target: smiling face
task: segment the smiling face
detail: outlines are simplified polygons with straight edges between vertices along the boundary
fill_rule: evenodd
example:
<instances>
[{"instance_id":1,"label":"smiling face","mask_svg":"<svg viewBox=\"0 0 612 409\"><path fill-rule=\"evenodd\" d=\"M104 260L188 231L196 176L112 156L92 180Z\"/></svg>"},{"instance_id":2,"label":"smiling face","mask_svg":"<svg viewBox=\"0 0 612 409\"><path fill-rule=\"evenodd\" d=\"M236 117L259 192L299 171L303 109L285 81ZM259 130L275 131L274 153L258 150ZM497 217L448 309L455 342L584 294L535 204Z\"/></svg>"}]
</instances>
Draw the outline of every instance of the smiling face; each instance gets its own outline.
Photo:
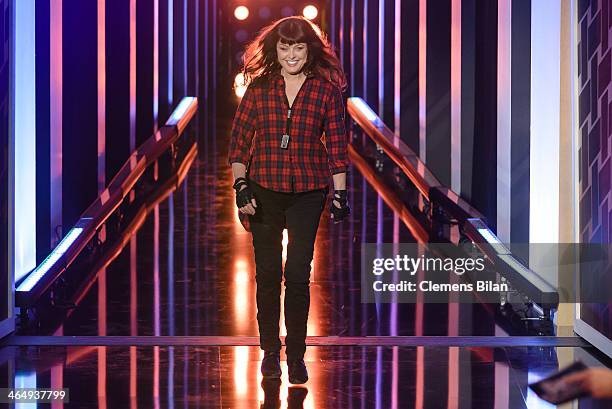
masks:
<instances>
[{"instance_id":1,"label":"smiling face","mask_svg":"<svg viewBox=\"0 0 612 409\"><path fill-rule=\"evenodd\" d=\"M298 43L290 45L283 43L279 40L276 47L278 60L282 68L289 74L294 75L299 73L303 68L307 61L308 51L306 43Z\"/></svg>"}]
</instances>

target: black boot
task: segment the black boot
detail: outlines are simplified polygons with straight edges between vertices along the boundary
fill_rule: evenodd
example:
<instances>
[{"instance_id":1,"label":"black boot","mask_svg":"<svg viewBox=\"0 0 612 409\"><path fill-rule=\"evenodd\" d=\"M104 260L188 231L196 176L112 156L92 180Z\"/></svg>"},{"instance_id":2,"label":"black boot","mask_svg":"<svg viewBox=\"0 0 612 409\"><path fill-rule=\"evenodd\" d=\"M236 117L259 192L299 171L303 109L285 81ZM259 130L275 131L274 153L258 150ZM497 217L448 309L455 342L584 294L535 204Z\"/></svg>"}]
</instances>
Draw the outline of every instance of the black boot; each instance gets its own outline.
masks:
<instances>
[{"instance_id":1,"label":"black boot","mask_svg":"<svg viewBox=\"0 0 612 409\"><path fill-rule=\"evenodd\" d=\"M287 361L289 376L289 382L293 384L305 384L308 380L308 374L306 366L303 359L292 359Z\"/></svg>"},{"instance_id":2,"label":"black boot","mask_svg":"<svg viewBox=\"0 0 612 409\"><path fill-rule=\"evenodd\" d=\"M280 378L281 374L280 359L280 353L273 351L266 351L263 358L261 366L261 372L264 378Z\"/></svg>"},{"instance_id":3,"label":"black boot","mask_svg":"<svg viewBox=\"0 0 612 409\"><path fill-rule=\"evenodd\" d=\"M287 409L304 409L304 401L307 395L308 391L305 387L293 386L288 388L288 395L287 402L288 404Z\"/></svg>"},{"instance_id":4,"label":"black boot","mask_svg":"<svg viewBox=\"0 0 612 409\"><path fill-rule=\"evenodd\" d=\"M278 378L264 378L261 383L264 393L264 402L260 409L279 409L281 406L280 396L280 392L281 380Z\"/></svg>"}]
</instances>

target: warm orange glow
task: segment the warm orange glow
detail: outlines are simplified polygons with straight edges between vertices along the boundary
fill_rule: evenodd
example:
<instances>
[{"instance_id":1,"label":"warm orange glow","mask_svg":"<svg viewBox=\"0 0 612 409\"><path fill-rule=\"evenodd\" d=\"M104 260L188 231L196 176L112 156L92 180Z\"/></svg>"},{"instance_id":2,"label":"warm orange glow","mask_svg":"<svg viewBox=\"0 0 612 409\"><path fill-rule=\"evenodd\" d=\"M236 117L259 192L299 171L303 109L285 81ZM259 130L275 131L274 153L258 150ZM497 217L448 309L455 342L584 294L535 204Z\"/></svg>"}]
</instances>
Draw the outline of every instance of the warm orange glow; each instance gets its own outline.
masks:
<instances>
[{"instance_id":1,"label":"warm orange glow","mask_svg":"<svg viewBox=\"0 0 612 409\"><path fill-rule=\"evenodd\" d=\"M284 302L282 302L284 298L284 285L281 285L281 306L280 325L280 336L286 336L286 331L284 315ZM282 262L283 270L284 272L284 267L286 262L287 256L288 234L287 229L284 229L282 235Z\"/></svg>"},{"instance_id":2,"label":"warm orange glow","mask_svg":"<svg viewBox=\"0 0 612 409\"><path fill-rule=\"evenodd\" d=\"M247 372L249 361L249 346L234 346L234 390L237 395L242 396L246 395L248 388L248 370Z\"/></svg>"},{"instance_id":3,"label":"warm orange glow","mask_svg":"<svg viewBox=\"0 0 612 409\"><path fill-rule=\"evenodd\" d=\"M237 209L234 213L234 220L235 232L240 231L240 229L244 229L243 228L240 221L239 211L238 213Z\"/></svg>"},{"instance_id":4,"label":"warm orange glow","mask_svg":"<svg viewBox=\"0 0 612 409\"><path fill-rule=\"evenodd\" d=\"M236 270L235 281L239 284L244 284L248 283L249 280L248 273L246 270L238 270L237 272Z\"/></svg>"},{"instance_id":5,"label":"warm orange glow","mask_svg":"<svg viewBox=\"0 0 612 409\"><path fill-rule=\"evenodd\" d=\"M288 235L287 229L284 229L282 235L282 254L283 266L285 262L287 255Z\"/></svg>"},{"instance_id":6,"label":"warm orange glow","mask_svg":"<svg viewBox=\"0 0 612 409\"><path fill-rule=\"evenodd\" d=\"M244 333L250 330L250 326L252 322L252 311L249 307L255 303L254 297L254 293L250 284L250 280L255 268L248 255L252 253L252 248L250 245L250 233L245 231L239 220L238 211L234 211L234 225L233 223L234 235L232 241L232 248L236 249L232 272L233 276L232 284L233 298L233 306L235 317L234 323L235 329L238 333Z\"/></svg>"},{"instance_id":7,"label":"warm orange glow","mask_svg":"<svg viewBox=\"0 0 612 409\"><path fill-rule=\"evenodd\" d=\"M315 19L318 14L318 8L312 5L307 5L303 10L303 16L308 19L311 20Z\"/></svg>"},{"instance_id":8,"label":"warm orange glow","mask_svg":"<svg viewBox=\"0 0 612 409\"><path fill-rule=\"evenodd\" d=\"M235 93L238 98L242 98L244 95L246 91L246 88L244 87L236 87L235 89Z\"/></svg>"},{"instance_id":9,"label":"warm orange glow","mask_svg":"<svg viewBox=\"0 0 612 409\"><path fill-rule=\"evenodd\" d=\"M97 383L97 387L99 402L105 406L105 402L107 383L107 350L105 346L99 346L98 349L98 362Z\"/></svg>"},{"instance_id":10,"label":"warm orange glow","mask_svg":"<svg viewBox=\"0 0 612 409\"><path fill-rule=\"evenodd\" d=\"M235 8L234 12L234 16L239 20L244 20L248 18L249 14L249 10L247 7L243 6L239 6Z\"/></svg>"},{"instance_id":11,"label":"warm orange glow","mask_svg":"<svg viewBox=\"0 0 612 409\"><path fill-rule=\"evenodd\" d=\"M239 73L235 76L235 80L234 82L236 86L240 86L244 85L244 75L241 71L241 73Z\"/></svg>"},{"instance_id":12,"label":"warm orange glow","mask_svg":"<svg viewBox=\"0 0 612 409\"><path fill-rule=\"evenodd\" d=\"M238 73L235 77L234 84L235 92L238 97L241 98L243 97L247 87L244 83L244 77L243 73Z\"/></svg>"},{"instance_id":13,"label":"warm orange glow","mask_svg":"<svg viewBox=\"0 0 612 409\"><path fill-rule=\"evenodd\" d=\"M242 269L234 272L234 305L236 317L236 323L240 331L244 331L248 321L248 308L250 300L249 293L249 287L248 285L249 279L247 270Z\"/></svg>"}]
</instances>

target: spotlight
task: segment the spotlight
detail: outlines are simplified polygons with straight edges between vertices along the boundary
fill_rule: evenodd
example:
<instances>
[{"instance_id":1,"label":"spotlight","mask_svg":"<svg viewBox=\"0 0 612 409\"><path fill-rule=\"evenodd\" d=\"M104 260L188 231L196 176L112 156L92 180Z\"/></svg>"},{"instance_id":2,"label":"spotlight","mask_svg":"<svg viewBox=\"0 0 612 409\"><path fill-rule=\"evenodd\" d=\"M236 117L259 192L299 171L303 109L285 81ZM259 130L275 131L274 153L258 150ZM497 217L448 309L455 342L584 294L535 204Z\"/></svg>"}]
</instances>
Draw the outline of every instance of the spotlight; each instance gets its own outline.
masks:
<instances>
[{"instance_id":1,"label":"spotlight","mask_svg":"<svg viewBox=\"0 0 612 409\"><path fill-rule=\"evenodd\" d=\"M241 72L239 72L235 77L235 81L236 86L240 86L244 85L244 74Z\"/></svg>"},{"instance_id":2,"label":"spotlight","mask_svg":"<svg viewBox=\"0 0 612 409\"><path fill-rule=\"evenodd\" d=\"M283 17L287 17L292 16L295 14L295 10L291 7L290 6L286 6L281 9L281 16Z\"/></svg>"},{"instance_id":3,"label":"spotlight","mask_svg":"<svg viewBox=\"0 0 612 409\"><path fill-rule=\"evenodd\" d=\"M245 42L248 38L248 34L246 30L242 29L240 29L235 33L235 37L237 41L241 43Z\"/></svg>"},{"instance_id":4,"label":"spotlight","mask_svg":"<svg viewBox=\"0 0 612 409\"><path fill-rule=\"evenodd\" d=\"M243 6L239 6L235 8L234 12L234 16L239 20L244 20L248 18L249 14L249 10L247 7Z\"/></svg>"},{"instance_id":5,"label":"spotlight","mask_svg":"<svg viewBox=\"0 0 612 409\"><path fill-rule=\"evenodd\" d=\"M244 95L246 91L246 88L244 87L238 87L236 88L235 89L235 93L238 98L242 98Z\"/></svg>"},{"instance_id":6,"label":"spotlight","mask_svg":"<svg viewBox=\"0 0 612 409\"><path fill-rule=\"evenodd\" d=\"M318 8L312 5L307 5L303 10L303 16L309 20L313 20L317 17L318 13Z\"/></svg>"},{"instance_id":7,"label":"spotlight","mask_svg":"<svg viewBox=\"0 0 612 409\"><path fill-rule=\"evenodd\" d=\"M243 73L238 73L235 77L234 86L235 90L235 94L240 98L244 97L243 96L246 91L246 86L244 83L244 77Z\"/></svg>"},{"instance_id":8,"label":"spotlight","mask_svg":"<svg viewBox=\"0 0 612 409\"><path fill-rule=\"evenodd\" d=\"M265 6L259 9L259 17L262 19L269 19L271 16L271 11L269 7Z\"/></svg>"}]
</instances>

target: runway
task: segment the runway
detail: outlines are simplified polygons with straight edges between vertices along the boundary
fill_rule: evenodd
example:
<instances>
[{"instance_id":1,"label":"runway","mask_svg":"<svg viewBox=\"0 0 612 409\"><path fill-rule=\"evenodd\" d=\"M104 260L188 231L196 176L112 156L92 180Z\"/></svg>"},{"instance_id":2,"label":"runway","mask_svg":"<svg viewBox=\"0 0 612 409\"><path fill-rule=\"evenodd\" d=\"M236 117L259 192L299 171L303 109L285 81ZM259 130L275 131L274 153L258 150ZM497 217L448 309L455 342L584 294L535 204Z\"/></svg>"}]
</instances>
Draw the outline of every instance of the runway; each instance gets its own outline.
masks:
<instances>
[{"instance_id":1,"label":"runway","mask_svg":"<svg viewBox=\"0 0 612 409\"><path fill-rule=\"evenodd\" d=\"M279 385L263 383L258 367L263 356L258 344L256 316L254 266L250 237L237 220L230 174L225 162L228 120L219 121L218 142L198 146L198 154L180 187L152 209L142 224L116 258L102 270L86 272L94 278L74 306L67 306L62 314L41 322L43 326L4 339L0 362L14 362L17 374L35 373L71 390L69 407L176 407L205 408L299 407L310 408L388 408L411 407L434 408L490 408L502 399L501 407L526 408L534 398L526 387L527 381L556 367L564 357L592 349L568 328L556 328L557 336L532 336L519 330L501 316L496 305L462 304L363 304L360 297L359 256L362 243L380 240L414 242L411 232L357 169L350 169L352 218L339 226L329 222L329 212L324 212L316 244L311 279L311 307L309 319L306 360L312 379L303 387L291 387L286 378L286 356L282 355L283 376Z\"/></svg>"},{"instance_id":2,"label":"runway","mask_svg":"<svg viewBox=\"0 0 612 409\"><path fill-rule=\"evenodd\" d=\"M612 57L612 11L607 1L315 0L281 2L198 0L1 0L0 65L0 291L8 296L0 297L0 408L4 388L64 388L70 401L14 406L59 409L187 408L428 409L551 409L528 386L580 360L588 367L612 367L611 275L606 263L593 277L582 268L591 258L564 252L563 243L600 246L612 241L612 148ZM262 382L252 237L239 222L227 153L234 116L241 101L246 103L235 124L241 136L266 136L250 146L251 164L262 164L277 185L315 186L299 178L325 180L327 171L344 170L344 136L349 163L346 183L351 215L339 225L330 220L329 199L322 215L311 266L306 361L310 379L302 387L289 385L284 348L280 382ZM277 98L258 86L267 74L281 74ZM578 409L612 408L611 403L579 398L568 406ZM284 343L286 333L281 302L280 338ZM246 162L246 145L231 161ZM541 258L534 244L552 244ZM283 263L289 241L283 236Z\"/></svg>"}]
</instances>

